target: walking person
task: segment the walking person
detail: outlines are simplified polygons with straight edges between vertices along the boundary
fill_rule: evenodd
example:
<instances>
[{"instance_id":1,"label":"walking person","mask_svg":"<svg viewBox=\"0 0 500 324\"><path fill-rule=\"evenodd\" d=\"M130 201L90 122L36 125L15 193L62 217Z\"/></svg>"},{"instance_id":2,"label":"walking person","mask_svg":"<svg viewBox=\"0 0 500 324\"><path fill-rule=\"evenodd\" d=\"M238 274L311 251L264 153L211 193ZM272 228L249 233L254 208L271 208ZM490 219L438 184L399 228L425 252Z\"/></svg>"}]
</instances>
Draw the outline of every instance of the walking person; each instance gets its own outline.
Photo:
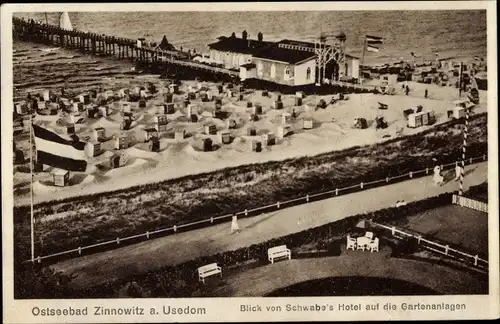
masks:
<instances>
[{"instance_id":1,"label":"walking person","mask_svg":"<svg viewBox=\"0 0 500 324\"><path fill-rule=\"evenodd\" d=\"M428 98L428 89L425 89L425 98Z\"/></svg>"},{"instance_id":2,"label":"walking person","mask_svg":"<svg viewBox=\"0 0 500 324\"><path fill-rule=\"evenodd\" d=\"M442 185L444 179L442 175L441 174L441 169L439 165L436 165L434 168L434 174L433 179L435 186Z\"/></svg>"},{"instance_id":3,"label":"walking person","mask_svg":"<svg viewBox=\"0 0 500 324\"><path fill-rule=\"evenodd\" d=\"M457 181L459 180L462 173L462 167L458 162L455 167L455 179L453 180Z\"/></svg>"},{"instance_id":4,"label":"walking person","mask_svg":"<svg viewBox=\"0 0 500 324\"><path fill-rule=\"evenodd\" d=\"M408 85L407 84L405 90L407 97L409 94L409 92L410 90Z\"/></svg>"},{"instance_id":5,"label":"walking person","mask_svg":"<svg viewBox=\"0 0 500 324\"><path fill-rule=\"evenodd\" d=\"M231 234L238 233L240 232L240 229L238 224L237 215L233 215L232 217L231 228Z\"/></svg>"}]
</instances>

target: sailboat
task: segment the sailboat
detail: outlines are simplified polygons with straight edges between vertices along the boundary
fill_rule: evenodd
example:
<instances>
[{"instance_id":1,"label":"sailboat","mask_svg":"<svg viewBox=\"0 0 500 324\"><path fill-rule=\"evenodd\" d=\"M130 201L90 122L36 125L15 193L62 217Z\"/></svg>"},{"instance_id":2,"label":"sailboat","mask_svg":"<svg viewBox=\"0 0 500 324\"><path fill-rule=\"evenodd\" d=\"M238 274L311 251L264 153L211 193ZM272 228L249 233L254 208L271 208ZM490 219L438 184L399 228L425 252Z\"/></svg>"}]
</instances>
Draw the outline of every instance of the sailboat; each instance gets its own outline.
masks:
<instances>
[{"instance_id":1,"label":"sailboat","mask_svg":"<svg viewBox=\"0 0 500 324\"><path fill-rule=\"evenodd\" d=\"M68 12L63 12L60 17L59 22L59 27L65 30L73 30L73 28Z\"/></svg>"}]
</instances>

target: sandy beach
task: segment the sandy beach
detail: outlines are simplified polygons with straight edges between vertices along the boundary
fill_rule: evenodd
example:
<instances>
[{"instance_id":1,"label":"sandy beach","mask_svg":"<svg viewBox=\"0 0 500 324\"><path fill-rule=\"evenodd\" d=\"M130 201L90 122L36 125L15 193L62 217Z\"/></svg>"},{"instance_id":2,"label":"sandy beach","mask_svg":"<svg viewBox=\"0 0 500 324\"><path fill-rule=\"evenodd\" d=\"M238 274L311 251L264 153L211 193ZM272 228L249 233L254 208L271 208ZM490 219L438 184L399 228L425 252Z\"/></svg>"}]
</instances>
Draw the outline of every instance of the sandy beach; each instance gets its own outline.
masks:
<instances>
[{"instance_id":1,"label":"sandy beach","mask_svg":"<svg viewBox=\"0 0 500 324\"><path fill-rule=\"evenodd\" d=\"M328 105L325 109L315 108L322 98L328 104L333 96L306 96L301 106L295 106L294 95L282 95L284 109L271 109L272 101L276 99L277 93L264 97L260 91L245 90L242 102L237 96L222 98L222 108L237 124L237 128L229 130L233 139L230 144L219 143L218 135L204 135L204 125L215 124L218 131L227 129L227 121L212 117L215 106L214 102L202 102L200 98L191 101L192 113L197 112L198 122L190 122L186 116L187 110L183 104L185 94L191 89L207 89L212 93L217 93L217 83L183 81L178 95L174 95L175 113L168 115L168 124L165 132L160 132L160 152L151 152L145 140L143 129L152 126L159 104L163 103L163 97L167 84L156 75L142 75L108 82L104 90L113 90L116 94L123 86L132 90L136 86L145 86L151 81L159 92L147 102L146 108L139 108L137 102L129 102L135 119L127 133L133 145L126 149L114 150L112 137L121 133L120 126L123 119L120 108L124 102L119 100L108 105L110 109L107 116L94 119L86 118L84 111L74 119L82 118L82 124L76 124L76 134L82 139L90 138L94 128L103 127L109 140L101 143L103 152L95 157L89 157L87 170L83 173L71 172L69 186L55 188L52 184L51 168L47 167L35 176L34 191L36 203L56 199L108 191L241 165L281 160L303 156L310 156L351 147L378 143L398 137L417 133L449 120L447 110L455 106L453 102L458 99L458 90L454 87L443 87L433 84L407 82L411 90L407 97L400 84L395 85L396 95L349 94L347 99ZM419 105L435 113L437 122L433 125L409 129L402 111ZM260 140L263 134L270 133L277 134L279 127L284 127L282 116L285 112L292 115L294 111L296 116L287 122L289 135L277 140L276 145L264 145L262 152L253 152L251 142ZM18 169L14 176L16 206L29 203L29 175L25 169ZM62 134L61 120L68 117L36 115L35 122ZM263 105L263 112L258 121L250 121L251 109L247 108L247 102ZM116 154L124 154L127 160L124 166L115 169L109 168L109 158ZM474 113L487 112L486 91L480 91L480 103L474 107ZM209 136L217 146L211 152L204 152L201 141ZM365 118L370 126L366 129L353 128L355 118ZM374 121L375 117L383 117L388 124L388 128L377 130ZM185 128L186 138L181 141L174 139L174 129ZM313 129L303 129L303 119L312 119ZM250 137L248 130L251 126L256 129L256 135ZM15 144L27 148L27 138ZM388 105L388 110L379 110L379 102ZM424 91L428 89L428 98L424 98Z\"/></svg>"}]
</instances>

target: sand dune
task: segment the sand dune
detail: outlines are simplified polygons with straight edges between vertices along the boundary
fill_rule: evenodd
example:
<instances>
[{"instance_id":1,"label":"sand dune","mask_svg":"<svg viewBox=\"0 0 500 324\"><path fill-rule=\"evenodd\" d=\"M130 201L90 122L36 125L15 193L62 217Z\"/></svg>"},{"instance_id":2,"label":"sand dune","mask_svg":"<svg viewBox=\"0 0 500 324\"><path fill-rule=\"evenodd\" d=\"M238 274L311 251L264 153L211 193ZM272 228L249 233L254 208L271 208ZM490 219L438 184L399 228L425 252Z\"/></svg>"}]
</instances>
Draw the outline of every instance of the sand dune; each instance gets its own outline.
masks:
<instances>
[{"instance_id":1,"label":"sand dune","mask_svg":"<svg viewBox=\"0 0 500 324\"><path fill-rule=\"evenodd\" d=\"M139 158L132 160L125 165L121 167L107 171L105 175L108 176L122 176L131 172L131 170L136 168L141 169L149 163L147 160Z\"/></svg>"},{"instance_id":2,"label":"sand dune","mask_svg":"<svg viewBox=\"0 0 500 324\"><path fill-rule=\"evenodd\" d=\"M97 165L109 163L109 158L118 151L112 150L90 159L86 174L96 176L57 193L62 197L120 189L125 187L164 180L182 176L246 164L280 160L301 156L309 156L360 145L366 145L382 142L397 136L412 134L423 131L433 126L426 126L414 129L408 128L402 111L420 105L435 112L438 124L448 120L446 110L454 106L453 102L457 97L457 89L414 83L409 83L411 95L398 94L393 96L368 94L350 94L347 100L338 102L323 109L315 109L317 102L322 99L330 103L331 95L306 97L302 106L294 107L293 95L283 95L284 109L276 110L269 108L275 94L263 98L259 92L245 94L245 101L239 101L235 98L223 98L222 102L223 110L230 112L230 117L238 122L238 128L229 130L235 140L230 144L225 144L211 152L203 152L198 139L208 137L218 143L216 135L204 135L203 126L208 123L215 123L218 130L226 129L226 121L214 118L202 111L213 111L214 103L203 103L198 99L191 102L201 110L201 118L195 123L178 120L184 118L185 108L176 108L175 113L168 115L169 122L167 133L161 134L160 145L161 151L157 153L148 151L145 143L134 144L123 152L132 159L126 166L108 171L103 178ZM291 113L295 110L299 117L289 125L294 132L276 145L264 147L262 152L252 152L250 142L261 138L260 133L275 132L282 123L281 116L284 112ZM107 136L120 132L121 116L118 112L109 116L97 119L77 127L77 132L89 132L96 127L105 127ZM130 133L140 140L143 136L141 131L143 127L152 125L156 108L134 109L134 114L137 118ZM246 101L263 104L264 113L257 122L251 121L247 112ZM46 188L39 182L35 200L42 201L53 199L52 188ZM63 129L55 124L59 116L37 116L37 120L42 121L58 131ZM354 119L360 117L369 120L370 128L362 130L353 128ZM173 129L184 128L189 137L179 143L172 137ZM375 117L383 117L389 124L388 129L376 131L374 121ZM480 91L481 103L474 109L478 113L487 111L486 92ZM314 121L314 129L302 130L302 121L303 117L311 117ZM143 80L126 85L129 89L148 80L158 81L155 76L147 76ZM246 130L250 127L256 127L258 136L247 136ZM196 83L188 80L181 87L181 91L185 92L188 86ZM161 96L148 101L150 105L161 102ZM177 104L183 100L183 95L174 95L174 100ZM389 105L387 110L380 110L378 102ZM429 91L429 98L423 98L426 87ZM20 197L16 203L26 203L25 199ZM311 108L306 112L305 104ZM210 84L211 89L215 88L215 84ZM163 91L159 84L159 94Z\"/></svg>"},{"instance_id":3,"label":"sand dune","mask_svg":"<svg viewBox=\"0 0 500 324\"><path fill-rule=\"evenodd\" d=\"M148 151L136 148L137 147L131 147L123 151L127 154L126 155L140 158L149 159L158 159L159 157L159 153L155 152Z\"/></svg>"},{"instance_id":4,"label":"sand dune","mask_svg":"<svg viewBox=\"0 0 500 324\"><path fill-rule=\"evenodd\" d=\"M102 117L92 122L90 126L93 128L101 127L106 128L111 128L111 129L120 127L121 122L115 121L108 117Z\"/></svg>"}]
</instances>

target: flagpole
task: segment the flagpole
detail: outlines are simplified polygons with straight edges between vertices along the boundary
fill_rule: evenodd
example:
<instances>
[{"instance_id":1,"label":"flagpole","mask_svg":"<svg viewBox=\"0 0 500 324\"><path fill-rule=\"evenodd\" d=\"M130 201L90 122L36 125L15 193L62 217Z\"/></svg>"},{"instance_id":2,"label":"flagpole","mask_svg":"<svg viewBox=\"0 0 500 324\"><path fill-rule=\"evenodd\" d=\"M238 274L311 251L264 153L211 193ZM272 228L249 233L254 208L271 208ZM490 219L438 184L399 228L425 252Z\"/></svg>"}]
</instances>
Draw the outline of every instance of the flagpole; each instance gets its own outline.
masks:
<instances>
[{"instance_id":1,"label":"flagpole","mask_svg":"<svg viewBox=\"0 0 500 324\"><path fill-rule=\"evenodd\" d=\"M31 110L30 112L30 150L29 148L30 156L30 199L30 205L31 209L30 216L31 238L31 260L33 264L35 259L34 240L34 218L33 195L33 155L32 134L33 122L32 118L33 116Z\"/></svg>"},{"instance_id":2,"label":"flagpole","mask_svg":"<svg viewBox=\"0 0 500 324\"><path fill-rule=\"evenodd\" d=\"M362 58L360 70L361 70L361 75L360 82L362 86L363 84L364 79L363 74L363 68L364 64L365 54L367 43L367 37L365 36L362 54Z\"/></svg>"}]
</instances>

